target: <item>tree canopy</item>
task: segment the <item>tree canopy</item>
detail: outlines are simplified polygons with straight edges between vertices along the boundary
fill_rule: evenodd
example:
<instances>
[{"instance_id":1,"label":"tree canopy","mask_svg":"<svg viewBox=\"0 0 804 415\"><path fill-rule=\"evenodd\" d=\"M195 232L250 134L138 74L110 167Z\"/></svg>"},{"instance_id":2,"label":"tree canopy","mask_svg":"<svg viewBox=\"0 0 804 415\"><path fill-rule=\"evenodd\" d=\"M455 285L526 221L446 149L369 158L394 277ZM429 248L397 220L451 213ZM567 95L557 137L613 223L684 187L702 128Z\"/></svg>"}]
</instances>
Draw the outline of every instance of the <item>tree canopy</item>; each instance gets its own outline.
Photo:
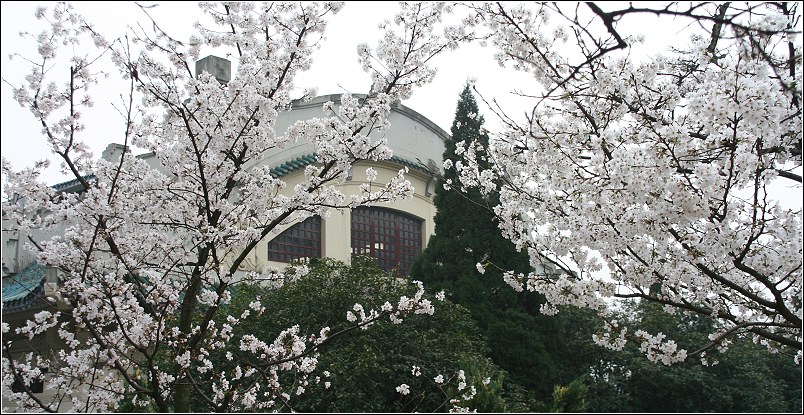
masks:
<instances>
[{"instance_id":1,"label":"tree canopy","mask_svg":"<svg viewBox=\"0 0 804 415\"><path fill-rule=\"evenodd\" d=\"M467 310L445 299L437 300L431 297L436 310L433 316L411 316L401 324L395 324L389 320L378 321L366 330L358 330L322 345L317 367L328 374L300 386L315 393L297 395L285 401L283 410L302 412L386 412L390 410L409 412L447 411L452 408L467 406L489 412L503 412L517 407L507 403L499 390L506 375L488 359L485 342ZM228 314L237 315L248 308L248 303L258 296L268 307L272 319L257 319L238 326L236 333L276 333L293 324L298 324L300 333L312 334L325 325L334 332L352 327L344 310L350 310L354 304L381 306L384 302L416 294L415 285L390 273L381 271L370 257L354 257L350 265L330 259L313 259L309 264L309 273L303 278L274 290L258 284L237 287L227 308ZM212 360L220 365L232 365L223 351L217 351ZM468 391L470 385L476 389L477 395L466 402L459 397ZM410 391L407 395L399 393L395 388L403 384L409 385ZM456 375L462 371L466 385L459 389ZM442 383L433 381L440 375ZM449 402L458 396L459 402Z\"/></svg>"},{"instance_id":2,"label":"tree canopy","mask_svg":"<svg viewBox=\"0 0 804 415\"><path fill-rule=\"evenodd\" d=\"M443 176L437 179L434 201L437 211L434 219L435 231L424 250L417 258L411 270L411 278L421 280L428 289L435 291L445 290L451 300L468 308L487 340L491 358L510 374L510 380L530 391L538 400L549 400L556 384L561 384L564 371L556 355L562 345L553 338L558 321L542 315L539 309L544 297L531 293L517 293L504 283L502 276L504 270L526 273L531 269L527 253L517 251L513 243L501 235L492 209L499 203L499 194L482 195L476 188L463 193L459 192L460 180L453 169L446 169ZM489 144L489 137L483 125L484 121L470 86L466 84L459 97L450 136L445 142L444 161L449 165L461 162L463 157L455 151L471 143L476 146L478 163L490 169L490 164L484 153Z\"/></svg>"},{"instance_id":3,"label":"tree canopy","mask_svg":"<svg viewBox=\"0 0 804 415\"><path fill-rule=\"evenodd\" d=\"M559 4L516 5L497 3L474 6L481 34L498 52L499 63L533 75L533 85L523 85L522 93L536 98L537 104L522 118L504 114L505 127L487 149L491 170L479 163L475 143L463 146L463 163L454 165L463 187L501 196L495 211L504 235L529 253L535 273L511 272L504 277L515 289L540 292L551 305L571 305L594 309L608 322L596 339L603 346L620 350L630 338L640 343L648 359L670 365L728 344L735 335L752 337L772 351L781 350L801 363L801 331L802 243L801 206L784 206L785 184L801 192L802 111L801 107L802 61L800 3L717 3L620 8L592 3L569 8ZM663 305L668 312L690 312L716 318L709 337L689 350L681 347L668 335L627 327L609 317L608 300L637 298ZM688 38L680 38L671 49L640 58L622 52L639 39L625 35L617 22L642 13L683 20L700 29ZM552 275L537 268L545 262L565 271Z\"/></svg>"},{"instance_id":4,"label":"tree canopy","mask_svg":"<svg viewBox=\"0 0 804 415\"><path fill-rule=\"evenodd\" d=\"M477 252L468 244L450 256L480 264L475 273L503 267L502 280L516 290L538 292L541 312L552 315L570 305L594 311L604 324L593 338L602 347L621 351L632 342L652 363L671 364L710 359L715 350L740 349L747 339L801 364L802 211L781 202L787 187L802 193L802 56L800 3L580 4L564 3L403 3L374 46L359 44L356 56L371 79L365 97L344 93L339 103L327 103L323 116L299 121L279 132L276 115L292 107L295 77L311 66L312 52L326 32L327 18L341 9L342 3L234 3L201 3L202 21L189 39L175 40L155 21L144 22L120 38L108 39L66 3L37 7L36 16L48 26L35 36L36 48L18 53L31 71L12 87L14 99L34 116L44 139L79 191L60 192L38 179L45 162L18 171L3 160L3 227L26 235L38 263L59 271L58 291L65 304L52 304L18 327L3 321L2 393L22 410L114 410L122 397L136 397L135 406L187 413L197 398L211 411L269 410L317 378L320 350L331 339L384 320L396 322L435 311L421 284L411 293L377 306L353 304L345 311L349 325L336 333L326 326L304 333L296 323L268 334L236 331L249 320L271 318L267 304L254 297L239 315L227 314L234 287L254 279L279 287L310 272L302 265L287 273L267 269L245 275L237 271L257 245L287 225L311 216L409 198L414 192L403 168L387 181L345 194L343 188L356 162L389 160L394 156L382 136L388 130L391 107L434 79L434 57L474 39L492 47L500 64L533 77L517 93L536 99L535 105L513 115L490 105L504 125L501 130L452 143L458 159L445 159L444 174L466 198L493 209L501 235L528 255L529 266L523 271L516 256L491 258L496 242ZM91 112L102 61L114 66L113 75L127 82L118 110L122 123L107 134L125 147L135 146L154 153L156 167L124 151L120 158L93 160L84 141L85 115ZM680 35L671 49L636 58L628 46L640 40L622 27L624 19L642 14L685 21L694 33ZM253 163L293 142L308 143L318 156L288 194L288 182ZM652 319L618 319L610 303L634 298L661 308L662 313L711 318L688 337L679 329L668 332ZM205 47L223 49L238 63L227 83L190 69ZM50 354L17 351L48 334L57 334L64 346ZM519 298L495 284L468 286L456 295ZM554 391L559 408L583 394L583 383ZM466 111L455 133L484 121ZM215 367L211 355L229 351L238 360ZM780 371L742 371L747 382ZM31 386L44 380L49 396L36 395ZM398 394L413 394L411 384L399 384ZM461 20L447 25L447 15Z\"/></svg>"},{"instance_id":5,"label":"tree canopy","mask_svg":"<svg viewBox=\"0 0 804 415\"><path fill-rule=\"evenodd\" d=\"M459 28L441 33L445 3L404 4L375 47L360 45L357 56L373 81L366 97L343 94L338 106L330 102L321 118L300 120L283 132L276 129L277 113L291 107L295 76L309 66L312 52L324 34L328 17L341 9L342 3L201 3L204 19L188 42L172 39L155 21L117 39L105 39L67 3L38 8L36 14L49 25L37 38L37 50L21 52L32 68L22 84L13 86L15 100L35 116L44 136L81 191L60 193L37 179L41 165L15 172L4 160L4 225L24 233L33 228L46 237L30 239L38 260L62 273L59 289L68 304L68 314L53 307L36 314L34 323L12 330L28 340L49 330L58 332L65 346L54 355L12 353L9 343L3 343L3 393L21 408L55 410L63 404L77 410L113 410L121 396L136 396L143 405L152 404L158 411L188 412L192 396L205 396L209 410L266 409L294 390L280 381L284 372L306 379L316 368L315 350L332 334L324 330L303 338L293 324L270 339L254 332L234 338L232 328L265 309L258 298L249 303L251 315L222 316L221 307L230 301L230 289L248 279L283 281L282 275L267 269L244 276L237 270L259 243L287 224L340 209L411 197L413 190L403 170L386 182L346 196L338 185L345 182L353 165L361 160L388 160L393 156L382 137L393 104L433 78L432 57L455 46L463 36ZM118 160L92 160L83 141L82 113L91 111L93 87L103 74L95 69L100 62L111 62L128 85L122 105L123 128L107 132L124 145L153 151L158 169L126 151ZM291 197L280 192L288 183L272 175L269 168L251 168L254 162L292 142L310 143L318 163L307 166ZM411 313L432 313L432 306L418 294L377 309L364 309L352 323L362 327L380 318L400 319ZM205 72L195 75L191 68L205 46L224 48L237 60L237 70L226 83ZM251 354L230 370L212 368L209 353L230 348ZM47 368L46 388L55 393L43 401L26 386L45 377L41 367ZM70 67L63 71L51 70L57 56L67 53ZM211 379L213 394L200 387L199 377ZM10 389L16 379L23 390ZM3 334L13 329L3 322Z\"/></svg>"},{"instance_id":6,"label":"tree canopy","mask_svg":"<svg viewBox=\"0 0 804 415\"><path fill-rule=\"evenodd\" d=\"M747 338L736 338L727 351L714 349L698 360L689 359L685 362L670 366L653 363L645 359L637 344L629 345L621 352L598 353L598 362L592 366L592 375L587 379L589 411L597 412L675 413L680 412L751 412L766 413L797 412L801 411L801 368L789 363L789 356L768 353L765 347ZM680 347L688 348L705 341L716 322L711 318L693 314L677 313L673 315L665 313L659 304L644 302L630 302L616 315L627 324L637 324L650 332L674 333Z\"/></svg>"}]
</instances>

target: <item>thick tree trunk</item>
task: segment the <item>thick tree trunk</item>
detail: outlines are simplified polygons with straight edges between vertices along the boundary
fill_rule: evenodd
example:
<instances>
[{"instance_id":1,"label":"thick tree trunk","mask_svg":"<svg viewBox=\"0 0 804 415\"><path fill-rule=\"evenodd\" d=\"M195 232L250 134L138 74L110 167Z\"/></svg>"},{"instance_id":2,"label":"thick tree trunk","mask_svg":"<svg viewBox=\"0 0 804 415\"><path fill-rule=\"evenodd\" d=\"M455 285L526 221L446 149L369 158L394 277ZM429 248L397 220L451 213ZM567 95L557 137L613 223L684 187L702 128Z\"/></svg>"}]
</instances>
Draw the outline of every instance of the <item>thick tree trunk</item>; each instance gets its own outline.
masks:
<instances>
[{"instance_id":1,"label":"thick tree trunk","mask_svg":"<svg viewBox=\"0 0 804 415\"><path fill-rule=\"evenodd\" d=\"M186 375L182 375L177 382L174 391L174 412L179 413L190 413L190 399L192 387L190 380Z\"/></svg>"}]
</instances>

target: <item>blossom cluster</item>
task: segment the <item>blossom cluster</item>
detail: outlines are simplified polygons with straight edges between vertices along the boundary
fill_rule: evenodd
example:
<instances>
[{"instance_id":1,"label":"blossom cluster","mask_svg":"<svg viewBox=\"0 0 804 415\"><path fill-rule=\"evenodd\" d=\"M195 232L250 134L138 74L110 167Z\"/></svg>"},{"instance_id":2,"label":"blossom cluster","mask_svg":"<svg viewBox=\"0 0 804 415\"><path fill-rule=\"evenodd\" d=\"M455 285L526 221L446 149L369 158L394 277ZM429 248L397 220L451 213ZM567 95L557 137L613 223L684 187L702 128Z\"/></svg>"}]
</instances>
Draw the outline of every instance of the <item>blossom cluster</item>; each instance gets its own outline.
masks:
<instances>
[{"instance_id":1,"label":"blossom cluster","mask_svg":"<svg viewBox=\"0 0 804 415\"><path fill-rule=\"evenodd\" d=\"M554 305L574 305L606 313L607 304L619 298L639 298L719 320L730 336L754 333L765 339L770 351L783 346L801 351L802 235L801 206L786 202L787 185L801 192L801 46L789 42L797 16L762 4L751 7L765 16L754 21L742 19L739 11L728 9L724 33L693 33L687 46L638 58L618 51L632 39L611 37L590 43L578 22L567 18L559 4L509 5L496 3L475 6L501 65L532 74L539 101L525 119L506 118L507 128L493 137L487 150L471 142L455 149L463 159L443 164L445 169L453 169L461 182L448 183L449 188L499 194L500 204L494 209L502 235L530 254L535 271L529 275L504 274L507 282L516 290L538 291L547 298L546 312L554 312ZM651 360L673 363L684 359L685 352L659 334L631 331L642 339L642 349ZM619 350L626 340L624 326L618 335L608 327L594 341ZM480 156L494 161L489 169L480 167ZM729 343L718 340L718 347L726 348ZM566 41L573 32L578 39Z\"/></svg>"},{"instance_id":2,"label":"blossom cluster","mask_svg":"<svg viewBox=\"0 0 804 415\"><path fill-rule=\"evenodd\" d=\"M467 383L466 375L464 370L460 369L448 378L441 374L436 375L431 382L445 399L444 403L450 413L473 413L478 411L471 409L473 400L477 393L478 387L485 387L491 383L491 379L487 377L475 385ZM412 404L417 401L411 397L411 392L414 392L410 385L404 383L399 385L395 388L396 392L405 397L409 397L405 405ZM422 367L413 364L411 371L411 375L417 378L422 376ZM419 412L422 409L414 406L412 410Z\"/></svg>"},{"instance_id":3,"label":"blossom cluster","mask_svg":"<svg viewBox=\"0 0 804 415\"><path fill-rule=\"evenodd\" d=\"M306 390L317 365L315 350L330 334L326 327L317 335L305 336L294 325L273 338L237 331L245 320L271 316L256 298L240 315L221 315L231 299L231 287L250 279L275 287L303 277L308 271L302 264L286 272L267 269L244 276L240 269L253 255L256 246L281 230L312 215L328 216L329 211L408 198L414 193L405 168L385 183L378 182L376 172L366 171L371 185L349 198L341 186L357 161L389 159L393 156L384 138L392 105L434 78L433 57L456 44L464 34L459 27L439 32L447 4L403 4L397 17L384 25L385 33L375 49L363 44L357 54L374 83L367 96L344 94L339 103L327 104L321 117L301 121L280 132L277 116L293 106L296 76L311 66L313 53L324 35L328 17L342 9L342 3L201 3L202 18L188 42L176 41L156 24L146 24L117 40L105 40L67 4L37 9L37 15L51 25L36 38L39 58L24 57L32 66L28 77L13 92L18 103L33 113L52 149L80 191L58 193L38 179L47 162L17 173L3 160L3 224L31 237L27 249L36 252L36 261L60 271L60 290L70 314L42 314L16 330L4 323L3 331L35 339L53 328L67 345L53 357L36 355L3 354L3 396L12 396L19 409L57 410L61 402L71 402L75 411L115 410L124 394L139 405L187 412L190 393L211 411L278 409ZM134 146L154 153L149 162L124 150L120 156L95 161L83 141L83 114L92 108L91 94L102 63L111 63L129 85L127 102L120 109L125 126L109 133L125 146ZM302 142L316 151L316 162L305 167L302 179L292 188L261 162L267 155ZM359 306L351 311L357 323L367 328L375 317L387 316L399 323L410 313L431 314L434 310L420 286L416 294L367 312ZM225 49L235 61L231 79L223 83L208 73L194 74L190 65L206 47ZM45 388L55 391L52 400L42 401L25 392L10 394L16 373L29 383L40 376L38 367L49 368ZM66 68L54 64L61 54L75 52ZM220 352L228 363L216 367L213 357ZM88 43L94 52L81 54ZM315 88L305 88L306 99Z\"/></svg>"}]
</instances>

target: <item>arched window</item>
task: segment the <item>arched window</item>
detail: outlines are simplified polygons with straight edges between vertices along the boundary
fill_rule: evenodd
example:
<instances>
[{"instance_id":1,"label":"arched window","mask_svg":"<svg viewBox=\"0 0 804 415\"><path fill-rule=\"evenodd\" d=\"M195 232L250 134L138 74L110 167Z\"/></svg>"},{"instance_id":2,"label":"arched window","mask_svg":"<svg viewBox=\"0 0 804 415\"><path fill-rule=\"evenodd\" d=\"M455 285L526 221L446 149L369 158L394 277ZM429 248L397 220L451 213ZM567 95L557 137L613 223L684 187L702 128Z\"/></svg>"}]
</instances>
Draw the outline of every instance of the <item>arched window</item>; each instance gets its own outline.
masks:
<instances>
[{"instance_id":1,"label":"arched window","mask_svg":"<svg viewBox=\"0 0 804 415\"><path fill-rule=\"evenodd\" d=\"M353 256L364 255L376 258L381 269L388 271L396 269L400 275L408 275L414 259L421 252L422 244L422 220L410 215L389 209L374 207L359 207L351 210L351 243Z\"/></svg>"},{"instance_id":2,"label":"arched window","mask_svg":"<svg viewBox=\"0 0 804 415\"><path fill-rule=\"evenodd\" d=\"M283 262L290 262L291 260L303 258L321 257L321 216L314 216L308 218L303 221L292 226L273 239L268 245L268 259L272 261Z\"/></svg>"}]
</instances>

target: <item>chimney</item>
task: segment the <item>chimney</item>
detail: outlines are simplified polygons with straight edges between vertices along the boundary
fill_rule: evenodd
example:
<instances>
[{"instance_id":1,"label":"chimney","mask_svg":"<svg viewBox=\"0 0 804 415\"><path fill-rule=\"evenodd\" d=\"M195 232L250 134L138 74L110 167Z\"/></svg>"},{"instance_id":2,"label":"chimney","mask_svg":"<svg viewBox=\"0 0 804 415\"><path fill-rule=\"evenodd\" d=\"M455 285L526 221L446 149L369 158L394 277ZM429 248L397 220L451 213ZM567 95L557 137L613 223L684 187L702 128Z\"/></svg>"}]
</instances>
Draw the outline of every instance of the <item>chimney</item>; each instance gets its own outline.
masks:
<instances>
[{"instance_id":1,"label":"chimney","mask_svg":"<svg viewBox=\"0 0 804 415\"><path fill-rule=\"evenodd\" d=\"M196 77L205 71L212 75L222 84L227 84L231 78L231 62L226 59L211 55L197 61L195 67Z\"/></svg>"},{"instance_id":2,"label":"chimney","mask_svg":"<svg viewBox=\"0 0 804 415\"><path fill-rule=\"evenodd\" d=\"M110 143L107 147L102 153L102 158L110 162L114 163L119 161L121 156L126 152L129 151L124 145L115 143Z\"/></svg>"}]
</instances>

